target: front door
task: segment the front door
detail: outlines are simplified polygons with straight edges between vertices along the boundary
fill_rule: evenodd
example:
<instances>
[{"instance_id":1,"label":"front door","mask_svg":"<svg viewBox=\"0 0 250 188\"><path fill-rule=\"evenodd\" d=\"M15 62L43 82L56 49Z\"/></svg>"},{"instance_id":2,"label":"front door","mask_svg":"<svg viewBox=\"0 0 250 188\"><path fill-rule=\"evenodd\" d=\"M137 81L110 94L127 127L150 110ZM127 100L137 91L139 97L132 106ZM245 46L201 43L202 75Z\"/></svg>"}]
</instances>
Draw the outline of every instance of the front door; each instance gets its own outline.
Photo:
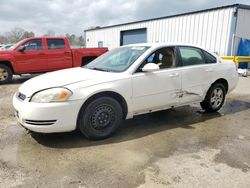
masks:
<instances>
[{"instance_id":1,"label":"front door","mask_svg":"<svg viewBox=\"0 0 250 188\"><path fill-rule=\"evenodd\" d=\"M178 95L181 90L181 74L179 68L176 67L176 51L174 47L168 47L166 48L162 48L156 51L149 56L132 76L133 102L134 113L138 114L155 110L159 110L180 104L179 103L179 99ZM152 72L142 72L141 69L146 63L154 63L159 64L160 70Z\"/></svg>"},{"instance_id":2,"label":"front door","mask_svg":"<svg viewBox=\"0 0 250 188\"><path fill-rule=\"evenodd\" d=\"M32 39L23 44L22 46L23 46L26 48L22 51L18 51L17 49L14 53L16 66L18 71L18 72L22 73L41 72L46 71L48 68L44 52L45 51L43 47L42 40L43 39Z\"/></svg>"}]
</instances>

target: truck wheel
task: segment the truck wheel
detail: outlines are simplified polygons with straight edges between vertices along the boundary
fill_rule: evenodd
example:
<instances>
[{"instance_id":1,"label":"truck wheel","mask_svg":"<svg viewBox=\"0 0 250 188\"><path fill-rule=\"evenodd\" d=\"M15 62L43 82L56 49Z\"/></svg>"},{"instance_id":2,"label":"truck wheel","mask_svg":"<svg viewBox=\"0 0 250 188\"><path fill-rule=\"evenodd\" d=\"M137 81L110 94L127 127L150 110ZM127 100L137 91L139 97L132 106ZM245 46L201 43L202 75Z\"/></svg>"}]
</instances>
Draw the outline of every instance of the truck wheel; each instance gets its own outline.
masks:
<instances>
[{"instance_id":1,"label":"truck wheel","mask_svg":"<svg viewBox=\"0 0 250 188\"><path fill-rule=\"evenodd\" d=\"M0 84L2 84L9 83L12 79L13 75L12 71L8 66L0 64Z\"/></svg>"},{"instance_id":2,"label":"truck wheel","mask_svg":"<svg viewBox=\"0 0 250 188\"><path fill-rule=\"evenodd\" d=\"M122 108L118 101L110 97L101 97L97 99L88 104L86 108L83 108L80 112L78 121L78 125L77 125L81 132L88 138L92 140L98 140L106 138L112 135L121 123L123 115Z\"/></svg>"},{"instance_id":3,"label":"truck wheel","mask_svg":"<svg viewBox=\"0 0 250 188\"><path fill-rule=\"evenodd\" d=\"M217 84L212 85L210 89L209 89L203 102L200 103L202 108L207 112L215 112L219 110L222 106L224 103L226 92L225 87L224 85L220 83L215 83Z\"/></svg>"}]
</instances>

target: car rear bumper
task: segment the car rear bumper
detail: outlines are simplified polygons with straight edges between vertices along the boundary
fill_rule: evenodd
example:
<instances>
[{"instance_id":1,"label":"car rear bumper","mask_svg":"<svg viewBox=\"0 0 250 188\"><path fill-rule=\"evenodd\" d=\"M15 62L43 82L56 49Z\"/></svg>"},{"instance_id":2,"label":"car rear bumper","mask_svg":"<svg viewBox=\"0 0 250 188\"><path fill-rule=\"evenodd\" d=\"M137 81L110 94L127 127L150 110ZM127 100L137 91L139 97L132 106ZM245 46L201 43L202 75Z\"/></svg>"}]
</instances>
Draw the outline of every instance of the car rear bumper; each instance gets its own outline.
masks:
<instances>
[{"instance_id":1,"label":"car rear bumper","mask_svg":"<svg viewBox=\"0 0 250 188\"><path fill-rule=\"evenodd\" d=\"M44 133L67 132L75 130L76 128L78 114L82 105L82 100L53 103L34 103L27 101L30 99L20 100L15 93L13 100L13 105L15 109L15 115L19 123L25 128L32 131L37 132Z\"/></svg>"}]
</instances>

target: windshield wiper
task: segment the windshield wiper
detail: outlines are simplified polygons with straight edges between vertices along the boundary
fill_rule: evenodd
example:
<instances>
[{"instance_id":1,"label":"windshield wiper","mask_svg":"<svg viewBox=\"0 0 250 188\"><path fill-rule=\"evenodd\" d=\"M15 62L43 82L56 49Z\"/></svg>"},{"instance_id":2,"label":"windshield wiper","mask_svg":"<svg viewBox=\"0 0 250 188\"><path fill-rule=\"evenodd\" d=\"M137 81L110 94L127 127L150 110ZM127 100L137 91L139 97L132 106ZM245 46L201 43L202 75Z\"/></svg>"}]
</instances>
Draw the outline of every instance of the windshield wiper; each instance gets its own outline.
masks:
<instances>
[{"instance_id":1,"label":"windshield wiper","mask_svg":"<svg viewBox=\"0 0 250 188\"><path fill-rule=\"evenodd\" d=\"M93 67L92 67L87 69L102 71L107 71L101 68Z\"/></svg>"},{"instance_id":2,"label":"windshield wiper","mask_svg":"<svg viewBox=\"0 0 250 188\"><path fill-rule=\"evenodd\" d=\"M101 71L107 72L111 72L111 70L99 68L97 67L92 67L88 69Z\"/></svg>"}]
</instances>

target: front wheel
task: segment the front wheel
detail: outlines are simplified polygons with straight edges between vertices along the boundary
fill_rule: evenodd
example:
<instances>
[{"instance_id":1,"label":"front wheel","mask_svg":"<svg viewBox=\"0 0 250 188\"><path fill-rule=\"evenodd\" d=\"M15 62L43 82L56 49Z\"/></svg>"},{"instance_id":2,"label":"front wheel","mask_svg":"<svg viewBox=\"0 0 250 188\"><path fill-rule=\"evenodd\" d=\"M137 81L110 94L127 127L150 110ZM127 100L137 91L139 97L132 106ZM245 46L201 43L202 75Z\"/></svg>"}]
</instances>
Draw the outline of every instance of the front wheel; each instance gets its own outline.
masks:
<instances>
[{"instance_id":1,"label":"front wheel","mask_svg":"<svg viewBox=\"0 0 250 188\"><path fill-rule=\"evenodd\" d=\"M0 84L2 84L9 83L12 79L13 75L12 71L8 66L1 64L0 65Z\"/></svg>"},{"instance_id":2,"label":"front wheel","mask_svg":"<svg viewBox=\"0 0 250 188\"><path fill-rule=\"evenodd\" d=\"M205 98L203 102L200 103L202 108L206 111L209 112L215 112L219 110L222 106L224 103L226 92L225 87L224 85L220 83L215 83L217 84L212 85L210 89L209 89Z\"/></svg>"},{"instance_id":3,"label":"front wheel","mask_svg":"<svg viewBox=\"0 0 250 188\"><path fill-rule=\"evenodd\" d=\"M88 138L94 140L98 140L106 138L112 135L118 127L120 124L122 120L123 114L121 106L118 101L110 97L101 97L89 103L86 108L83 108L80 112L78 122L78 127L83 134Z\"/></svg>"}]
</instances>

